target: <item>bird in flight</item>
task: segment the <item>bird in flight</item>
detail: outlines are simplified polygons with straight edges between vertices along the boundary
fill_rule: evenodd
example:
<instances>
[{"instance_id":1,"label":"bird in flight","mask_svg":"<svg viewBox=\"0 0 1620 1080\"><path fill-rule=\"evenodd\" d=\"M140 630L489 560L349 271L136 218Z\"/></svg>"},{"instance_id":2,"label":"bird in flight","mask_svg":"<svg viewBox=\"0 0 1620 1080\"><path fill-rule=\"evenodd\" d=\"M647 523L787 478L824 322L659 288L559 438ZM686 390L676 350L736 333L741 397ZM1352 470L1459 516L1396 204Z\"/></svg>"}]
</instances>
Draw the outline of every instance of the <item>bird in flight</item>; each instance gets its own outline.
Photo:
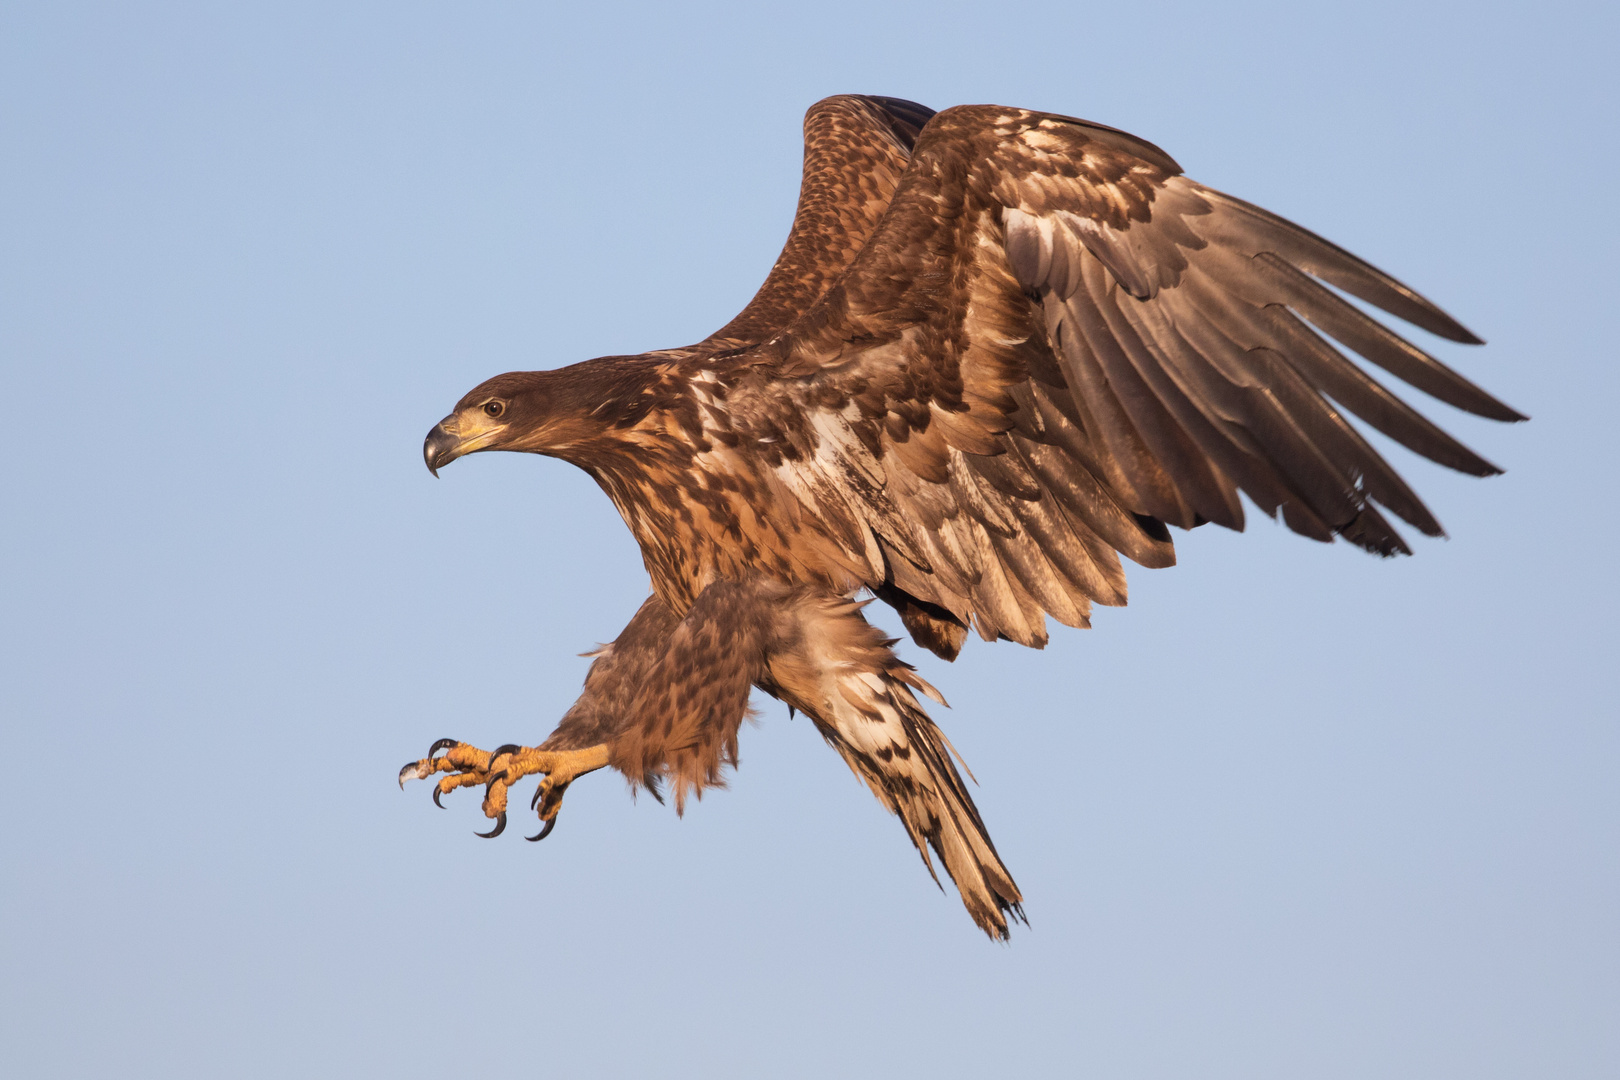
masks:
<instances>
[{"instance_id":1,"label":"bird in flight","mask_svg":"<svg viewBox=\"0 0 1620 1080\"><path fill-rule=\"evenodd\" d=\"M496 376L471 390L428 434L423 453L431 471L474 452L504 450L560 457L590 473L614 503L640 546L652 592L615 641L596 652L580 697L544 742L485 750L446 738L400 772L400 781L440 776L432 796L480 785L491 837L505 829L511 785L541 773L531 805L548 835L571 782L607 765L681 809L738 763L738 733L754 686L803 714L902 824L936 882L935 855L979 928L1001 940L1022 912L1020 891L997 853L944 737L917 699L944 701L861 612L874 599L892 606L915 644L953 661L969 633L1041 648L1047 619L1085 628L1092 606L1127 602L1121 555L1147 568L1173 565L1172 527L1245 526L1243 500L1315 541L1343 540L1384 556L1410 552L1390 516L1431 537L1442 534L1438 520L1344 414L1439 464L1476 476L1500 472L1412 408L1343 351L1456 408L1505 422L1525 418L1340 296L1342 292L1451 342L1481 340L1414 290L1320 237L1246 202L1196 183L1160 148L1113 128L1053 114L986 105L933 111L893 97L836 96L808 110L800 203L785 247L756 297L731 322L697 345Z\"/></svg>"}]
</instances>

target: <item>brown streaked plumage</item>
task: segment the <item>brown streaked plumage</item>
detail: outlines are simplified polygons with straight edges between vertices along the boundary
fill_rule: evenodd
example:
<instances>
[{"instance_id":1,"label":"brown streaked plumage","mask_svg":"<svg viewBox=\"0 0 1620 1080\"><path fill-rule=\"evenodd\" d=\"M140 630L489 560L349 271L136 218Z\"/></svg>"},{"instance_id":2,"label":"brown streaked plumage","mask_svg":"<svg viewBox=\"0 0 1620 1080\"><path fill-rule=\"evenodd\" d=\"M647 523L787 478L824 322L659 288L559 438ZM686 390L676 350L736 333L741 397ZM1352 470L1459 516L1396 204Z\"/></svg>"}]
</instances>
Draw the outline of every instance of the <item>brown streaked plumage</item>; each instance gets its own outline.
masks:
<instances>
[{"instance_id":1,"label":"brown streaked plumage","mask_svg":"<svg viewBox=\"0 0 1620 1080\"><path fill-rule=\"evenodd\" d=\"M695 346L498 376L476 388L430 433L423 451L432 470L470 452L499 449L559 456L593 475L640 543L653 595L591 667L582 696L544 743L487 752L446 739L400 779L445 773L434 793L484 783L486 815L505 825L507 787L529 772L546 774L534 801L548 833L572 779L608 764L656 793L667 784L679 809L737 763L737 734L755 686L801 710L902 823L931 871L937 854L979 926L1001 938L1022 902L953 763L951 747L914 696L938 697L861 615L861 591L895 607L914 642L953 660L968 631L1041 647L1047 618L1086 627L1092 603L1125 604L1121 555L1150 568L1174 563L1170 526L1245 525L1241 494L1295 531L1324 542L1337 536L1385 556L1409 551L1385 511L1427 535L1440 535L1439 522L1343 414L1347 411L1422 456L1475 476L1499 471L1400 400L1332 343L1454 407L1507 422L1524 418L1337 295L1335 288L1448 340L1480 340L1416 292L1311 233L1189 179L1160 149L1116 130L1065 117L989 105L930 111L898 99L839 96L809 110L801 201L788 242L758 296L722 330Z\"/></svg>"}]
</instances>

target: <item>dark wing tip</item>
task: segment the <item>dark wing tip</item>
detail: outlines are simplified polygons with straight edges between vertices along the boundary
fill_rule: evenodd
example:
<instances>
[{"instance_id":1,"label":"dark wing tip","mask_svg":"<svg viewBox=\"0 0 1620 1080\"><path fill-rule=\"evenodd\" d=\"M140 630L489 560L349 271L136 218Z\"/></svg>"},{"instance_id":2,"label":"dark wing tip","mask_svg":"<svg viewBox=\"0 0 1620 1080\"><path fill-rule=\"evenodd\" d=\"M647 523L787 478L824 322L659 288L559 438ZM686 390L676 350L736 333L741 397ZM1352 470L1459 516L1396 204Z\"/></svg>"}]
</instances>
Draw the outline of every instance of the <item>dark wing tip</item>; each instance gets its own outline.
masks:
<instances>
[{"instance_id":1,"label":"dark wing tip","mask_svg":"<svg viewBox=\"0 0 1620 1080\"><path fill-rule=\"evenodd\" d=\"M916 139L927 122L935 115L935 111L910 100L879 95L859 95L864 100L878 106L886 122L908 151L914 147Z\"/></svg>"},{"instance_id":2,"label":"dark wing tip","mask_svg":"<svg viewBox=\"0 0 1620 1080\"><path fill-rule=\"evenodd\" d=\"M1484 398L1476 407L1463 406L1466 411L1500 422L1517 423L1529 420L1529 416L1513 408L1495 397L1480 391Z\"/></svg>"},{"instance_id":3,"label":"dark wing tip","mask_svg":"<svg viewBox=\"0 0 1620 1080\"><path fill-rule=\"evenodd\" d=\"M1531 419L1530 415L1522 412L1499 401L1497 402L1503 414L1492 418L1513 423L1525 422Z\"/></svg>"},{"instance_id":4,"label":"dark wing tip","mask_svg":"<svg viewBox=\"0 0 1620 1080\"><path fill-rule=\"evenodd\" d=\"M1383 284L1401 295L1407 304L1392 307L1367 296L1361 297L1388 312L1443 339L1470 346L1482 346L1487 342L1434 303L1386 273L1346 252L1342 253L1349 258L1356 259L1371 276L1382 280ZM1363 295L1345 285L1338 286L1356 295ZM1325 275L1324 280L1332 280Z\"/></svg>"},{"instance_id":5,"label":"dark wing tip","mask_svg":"<svg viewBox=\"0 0 1620 1080\"><path fill-rule=\"evenodd\" d=\"M1249 202L1223 192L1203 187L1200 193L1231 209L1246 223L1250 240L1259 242L1262 248L1274 251L1303 270L1384 311L1444 339L1467 345L1482 345L1486 342L1435 304L1394 277L1317 234Z\"/></svg>"},{"instance_id":6,"label":"dark wing tip","mask_svg":"<svg viewBox=\"0 0 1620 1080\"><path fill-rule=\"evenodd\" d=\"M888 96L866 94L861 96L871 101L878 103L891 112L916 122L924 123L935 114L934 110L912 100Z\"/></svg>"}]
</instances>

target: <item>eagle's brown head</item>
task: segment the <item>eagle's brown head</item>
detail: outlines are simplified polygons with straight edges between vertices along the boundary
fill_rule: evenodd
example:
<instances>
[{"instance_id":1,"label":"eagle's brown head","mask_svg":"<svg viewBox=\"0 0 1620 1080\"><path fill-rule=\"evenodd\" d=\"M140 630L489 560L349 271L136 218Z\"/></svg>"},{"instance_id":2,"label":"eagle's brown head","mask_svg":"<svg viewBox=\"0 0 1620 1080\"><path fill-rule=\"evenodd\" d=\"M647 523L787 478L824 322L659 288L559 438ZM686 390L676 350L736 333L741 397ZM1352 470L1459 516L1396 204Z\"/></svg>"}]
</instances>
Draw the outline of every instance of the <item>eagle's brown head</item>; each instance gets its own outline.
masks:
<instances>
[{"instance_id":1,"label":"eagle's brown head","mask_svg":"<svg viewBox=\"0 0 1620 1080\"><path fill-rule=\"evenodd\" d=\"M641 379L626 377L637 373L619 361L639 358L602 358L610 362L593 361L550 371L510 372L489 379L462 397L452 412L430 430L424 444L425 465L436 475L438 469L459 457L490 449L546 454L576 461L591 449L599 446L604 436L646 408Z\"/></svg>"}]
</instances>

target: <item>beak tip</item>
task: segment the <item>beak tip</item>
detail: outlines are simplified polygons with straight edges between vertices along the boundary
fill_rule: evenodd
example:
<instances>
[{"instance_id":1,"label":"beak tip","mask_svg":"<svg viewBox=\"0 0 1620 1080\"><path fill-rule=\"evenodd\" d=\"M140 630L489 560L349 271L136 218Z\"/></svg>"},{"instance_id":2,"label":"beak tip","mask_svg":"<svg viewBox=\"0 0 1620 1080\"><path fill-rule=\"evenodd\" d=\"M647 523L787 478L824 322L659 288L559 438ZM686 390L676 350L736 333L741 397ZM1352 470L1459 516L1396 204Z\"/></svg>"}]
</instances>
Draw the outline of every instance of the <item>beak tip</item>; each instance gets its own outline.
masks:
<instances>
[{"instance_id":1,"label":"beak tip","mask_svg":"<svg viewBox=\"0 0 1620 1080\"><path fill-rule=\"evenodd\" d=\"M446 431L442 422L430 431L424 443L423 454L425 465L435 478L438 478L438 469L456 457L457 439Z\"/></svg>"}]
</instances>

